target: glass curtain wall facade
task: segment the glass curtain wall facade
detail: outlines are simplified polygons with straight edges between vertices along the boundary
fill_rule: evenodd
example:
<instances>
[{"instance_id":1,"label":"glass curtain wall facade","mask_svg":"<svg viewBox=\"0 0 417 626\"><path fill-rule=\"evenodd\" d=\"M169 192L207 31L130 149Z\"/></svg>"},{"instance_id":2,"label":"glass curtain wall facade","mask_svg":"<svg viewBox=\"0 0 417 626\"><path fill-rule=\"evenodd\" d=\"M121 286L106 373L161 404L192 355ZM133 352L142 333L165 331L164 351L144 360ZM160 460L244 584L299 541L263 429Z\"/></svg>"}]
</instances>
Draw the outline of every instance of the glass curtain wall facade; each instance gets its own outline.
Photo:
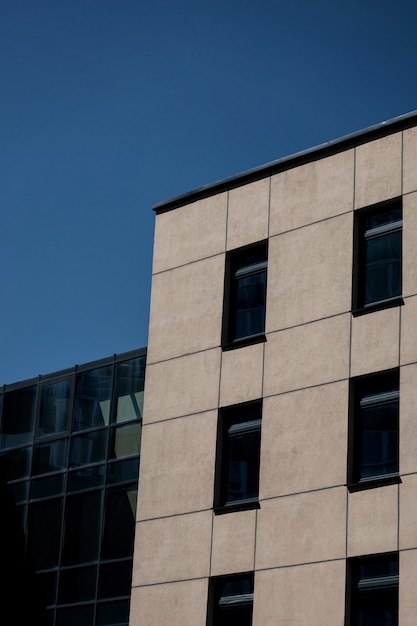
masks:
<instances>
[{"instance_id":1,"label":"glass curtain wall facade","mask_svg":"<svg viewBox=\"0 0 417 626\"><path fill-rule=\"evenodd\" d=\"M5 611L9 602L14 614L20 611L22 620L36 616L37 622L55 626L69 626L77 623L86 626L123 625L128 624L142 419L146 351L142 349L3 388L0 395L0 492L6 513L0 527L8 589L2 604Z\"/></svg>"}]
</instances>

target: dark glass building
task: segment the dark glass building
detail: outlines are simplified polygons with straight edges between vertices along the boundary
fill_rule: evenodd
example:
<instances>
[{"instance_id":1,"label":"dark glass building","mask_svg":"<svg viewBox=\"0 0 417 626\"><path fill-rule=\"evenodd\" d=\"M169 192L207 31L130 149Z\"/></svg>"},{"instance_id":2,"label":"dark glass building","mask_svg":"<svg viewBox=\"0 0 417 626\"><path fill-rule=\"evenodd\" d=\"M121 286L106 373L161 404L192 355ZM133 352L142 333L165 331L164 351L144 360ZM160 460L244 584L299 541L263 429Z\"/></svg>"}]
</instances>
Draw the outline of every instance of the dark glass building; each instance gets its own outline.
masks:
<instances>
[{"instance_id":1,"label":"dark glass building","mask_svg":"<svg viewBox=\"0 0 417 626\"><path fill-rule=\"evenodd\" d=\"M142 349L0 388L0 492L2 511L0 526L0 535L4 582L0 614L0 623L11 613L16 624L33 622L53 626L95 626L128 625L141 435L146 350Z\"/></svg>"}]
</instances>

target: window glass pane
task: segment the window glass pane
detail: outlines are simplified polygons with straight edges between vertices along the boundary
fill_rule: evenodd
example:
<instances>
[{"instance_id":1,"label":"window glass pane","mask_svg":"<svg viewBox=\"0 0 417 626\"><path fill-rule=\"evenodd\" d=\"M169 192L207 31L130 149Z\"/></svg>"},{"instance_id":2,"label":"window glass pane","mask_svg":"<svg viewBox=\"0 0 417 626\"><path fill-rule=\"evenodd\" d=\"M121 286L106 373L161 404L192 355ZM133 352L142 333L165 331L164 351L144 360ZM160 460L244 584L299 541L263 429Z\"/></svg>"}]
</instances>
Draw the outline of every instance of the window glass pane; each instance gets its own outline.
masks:
<instances>
[{"instance_id":1,"label":"window glass pane","mask_svg":"<svg viewBox=\"0 0 417 626\"><path fill-rule=\"evenodd\" d=\"M31 448L21 448L17 450L12 450L0 456L0 462L2 469L5 473L6 478L8 481L19 480L17 479L28 477L30 470L30 456Z\"/></svg>"},{"instance_id":2,"label":"window glass pane","mask_svg":"<svg viewBox=\"0 0 417 626\"><path fill-rule=\"evenodd\" d=\"M126 482L137 481L139 470L139 457L133 458L121 461L109 463L107 473L107 483L113 484L117 483Z\"/></svg>"},{"instance_id":3,"label":"window glass pane","mask_svg":"<svg viewBox=\"0 0 417 626\"><path fill-rule=\"evenodd\" d=\"M96 491L80 494L68 496L66 503L65 524L64 545L63 564L68 565L86 563L98 559L98 554L100 537L101 517L101 492Z\"/></svg>"},{"instance_id":4,"label":"window glass pane","mask_svg":"<svg viewBox=\"0 0 417 626\"><path fill-rule=\"evenodd\" d=\"M402 258L401 245L402 235L401 230L366 240L365 247L366 278L365 283L365 297L364 304L369 304L390 298L400 296L402 291Z\"/></svg>"},{"instance_id":5,"label":"window glass pane","mask_svg":"<svg viewBox=\"0 0 417 626\"><path fill-rule=\"evenodd\" d=\"M29 525L28 538L29 552L32 556L32 560L36 570L45 569L58 566L61 530L63 501L61 497L56 499L32 503L29 510Z\"/></svg>"},{"instance_id":6,"label":"window glass pane","mask_svg":"<svg viewBox=\"0 0 417 626\"><path fill-rule=\"evenodd\" d=\"M106 496L105 517L105 521L102 558L107 559L114 559L132 556L135 526L137 491L136 485L121 487L113 487L107 490Z\"/></svg>"},{"instance_id":7,"label":"window glass pane","mask_svg":"<svg viewBox=\"0 0 417 626\"><path fill-rule=\"evenodd\" d=\"M99 462L105 460L107 455L107 429L101 429L103 430L94 431L81 435L72 437L71 443L70 462L71 467L86 465Z\"/></svg>"},{"instance_id":8,"label":"window glass pane","mask_svg":"<svg viewBox=\"0 0 417 626\"><path fill-rule=\"evenodd\" d=\"M104 465L99 465L69 472L68 477L67 490L70 492L79 491L104 485L105 467Z\"/></svg>"},{"instance_id":9,"label":"window glass pane","mask_svg":"<svg viewBox=\"0 0 417 626\"><path fill-rule=\"evenodd\" d=\"M65 439L58 440L34 446L33 465L33 474L36 475L64 470L67 466L67 440Z\"/></svg>"},{"instance_id":10,"label":"window glass pane","mask_svg":"<svg viewBox=\"0 0 417 626\"><path fill-rule=\"evenodd\" d=\"M39 499L55 495L59 495L63 492L64 480L64 474L57 475L49 476L47 478L43 478L37 479L31 481L31 499Z\"/></svg>"},{"instance_id":11,"label":"window glass pane","mask_svg":"<svg viewBox=\"0 0 417 626\"><path fill-rule=\"evenodd\" d=\"M41 392L39 424L38 436L42 436L57 433L66 432L68 425L69 409L71 386L71 381L68 380L42 387Z\"/></svg>"},{"instance_id":12,"label":"window glass pane","mask_svg":"<svg viewBox=\"0 0 417 626\"><path fill-rule=\"evenodd\" d=\"M253 588L253 574L247 574L240 576L235 576L214 580L215 585L214 594L214 624L221 626L251 626L252 622Z\"/></svg>"},{"instance_id":13,"label":"window glass pane","mask_svg":"<svg viewBox=\"0 0 417 626\"><path fill-rule=\"evenodd\" d=\"M56 600L57 572L47 572L49 573L37 574L37 578L41 591L42 597L46 606L50 606L55 604Z\"/></svg>"},{"instance_id":14,"label":"window glass pane","mask_svg":"<svg viewBox=\"0 0 417 626\"><path fill-rule=\"evenodd\" d=\"M117 399L116 414L116 421L119 423L142 418L143 410L143 395L144 383L145 357L139 357L139 358L117 364L116 367L116 386L115 391Z\"/></svg>"},{"instance_id":15,"label":"window glass pane","mask_svg":"<svg viewBox=\"0 0 417 626\"><path fill-rule=\"evenodd\" d=\"M264 332L265 318L266 288L266 271L265 271L237 279L236 311L235 330L235 339L239 339L248 336Z\"/></svg>"},{"instance_id":16,"label":"window glass pane","mask_svg":"<svg viewBox=\"0 0 417 626\"><path fill-rule=\"evenodd\" d=\"M22 481L20 482L11 484L9 487L13 495L16 504L21 503L28 500L29 486L29 481Z\"/></svg>"},{"instance_id":17,"label":"window glass pane","mask_svg":"<svg viewBox=\"0 0 417 626\"><path fill-rule=\"evenodd\" d=\"M97 570L97 566L92 567L72 568L68 570L60 569L58 600L59 604L63 604L94 600L96 595Z\"/></svg>"},{"instance_id":18,"label":"window glass pane","mask_svg":"<svg viewBox=\"0 0 417 626\"><path fill-rule=\"evenodd\" d=\"M76 383L74 410L74 417L73 430L77 431L109 424L110 410L110 405L112 386L112 365L83 373L77 376Z\"/></svg>"},{"instance_id":19,"label":"window glass pane","mask_svg":"<svg viewBox=\"0 0 417 626\"><path fill-rule=\"evenodd\" d=\"M141 430L142 426L141 421L133 424L112 428L111 437L110 458L121 458L140 454L141 434Z\"/></svg>"},{"instance_id":20,"label":"window glass pane","mask_svg":"<svg viewBox=\"0 0 417 626\"><path fill-rule=\"evenodd\" d=\"M4 401L2 427L2 431L0 439L0 448L20 446L31 443L33 436L36 406L36 386L32 386L4 394Z\"/></svg>"},{"instance_id":21,"label":"window glass pane","mask_svg":"<svg viewBox=\"0 0 417 626\"><path fill-rule=\"evenodd\" d=\"M100 566L98 598L102 599L120 596L130 596L132 572L132 560L115 563L108 563Z\"/></svg>"},{"instance_id":22,"label":"window glass pane","mask_svg":"<svg viewBox=\"0 0 417 626\"><path fill-rule=\"evenodd\" d=\"M378 475L398 472L398 400L380 405L364 408L362 412L361 447L361 478Z\"/></svg>"},{"instance_id":23,"label":"window glass pane","mask_svg":"<svg viewBox=\"0 0 417 626\"><path fill-rule=\"evenodd\" d=\"M56 626L72 626L76 625L83 626L94 626L94 605L86 605L84 606L77 606L58 609L56 615Z\"/></svg>"},{"instance_id":24,"label":"window glass pane","mask_svg":"<svg viewBox=\"0 0 417 626\"><path fill-rule=\"evenodd\" d=\"M259 476L260 433L260 432L260 429L249 433L229 436L228 474L227 487L227 502L236 501L249 498L256 498L258 494Z\"/></svg>"},{"instance_id":25,"label":"window glass pane","mask_svg":"<svg viewBox=\"0 0 417 626\"><path fill-rule=\"evenodd\" d=\"M397 204L387 208L378 209L367 213L366 218L366 230L375 228L383 225L401 221L402 217L402 210L400 204Z\"/></svg>"},{"instance_id":26,"label":"window glass pane","mask_svg":"<svg viewBox=\"0 0 417 626\"><path fill-rule=\"evenodd\" d=\"M96 622L97 626L109 626L113 625L122 626L127 625L129 620L129 612L130 600L124 600L124 601L100 603L97 607L97 613Z\"/></svg>"},{"instance_id":27,"label":"window glass pane","mask_svg":"<svg viewBox=\"0 0 417 626\"><path fill-rule=\"evenodd\" d=\"M217 483L218 477L216 476L216 499L221 507L248 500L256 500L259 492L259 471L260 451L261 421L262 407L261 403L249 403L228 408L221 411L220 416L222 427L222 438L220 482Z\"/></svg>"},{"instance_id":28,"label":"window glass pane","mask_svg":"<svg viewBox=\"0 0 417 626\"><path fill-rule=\"evenodd\" d=\"M353 475L353 480L360 480L399 472L399 440L398 436L399 428L399 377L398 370L358 379L353 381L356 400L355 417L355 469Z\"/></svg>"}]
</instances>

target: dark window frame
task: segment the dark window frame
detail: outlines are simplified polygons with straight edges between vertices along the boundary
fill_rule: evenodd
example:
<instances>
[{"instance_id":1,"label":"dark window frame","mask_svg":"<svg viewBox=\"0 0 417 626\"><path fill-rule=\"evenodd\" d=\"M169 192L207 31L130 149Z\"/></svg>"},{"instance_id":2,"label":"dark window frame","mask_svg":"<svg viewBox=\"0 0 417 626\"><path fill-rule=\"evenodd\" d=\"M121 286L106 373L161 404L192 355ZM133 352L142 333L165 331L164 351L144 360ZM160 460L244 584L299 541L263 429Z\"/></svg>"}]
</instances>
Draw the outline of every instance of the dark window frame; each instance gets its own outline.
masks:
<instances>
[{"instance_id":1,"label":"dark window frame","mask_svg":"<svg viewBox=\"0 0 417 626\"><path fill-rule=\"evenodd\" d=\"M345 626L359 626L359 612L376 604L379 610L383 604L387 605L391 604L391 610L396 611L396 626L398 622L398 615L399 561L397 552L357 557L348 559L346 565L346 591ZM378 568L381 573L378 575Z\"/></svg>"},{"instance_id":2,"label":"dark window frame","mask_svg":"<svg viewBox=\"0 0 417 626\"><path fill-rule=\"evenodd\" d=\"M350 491L376 487L401 482L399 471L399 429L400 376L398 368L390 370L361 376L350 380L349 397L348 461L348 468L347 483ZM393 405L396 405L396 426L395 457L386 459L386 464L392 464L392 471L382 471L371 474L370 470L366 471L366 462L367 454L369 462L369 449L365 450L365 433L364 422L367 410L389 405L393 411ZM392 420L388 413L368 417L369 423L375 423ZM388 436L391 431L387 429L385 438L380 437L382 445L391 446L394 438ZM381 427L378 432L384 433ZM384 454L381 454L381 463ZM374 429L377 434L378 429Z\"/></svg>"},{"instance_id":3,"label":"dark window frame","mask_svg":"<svg viewBox=\"0 0 417 626\"><path fill-rule=\"evenodd\" d=\"M228 350L265 341L265 327L267 284L268 246L268 240L259 242L227 252L226 259L224 289L224 299L222 333L222 350ZM255 333L242 334L237 331L238 303L238 287L239 281L252 276L264 276L263 301L263 319L259 324L259 328ZM252 256L253 262L246 260Z\"/></svg>"},{"instance_id":4,"label":"dark window frame","mask_svg":"<svg viewBox=\"0 0 417 626\"><path fill-rule=\"evenodd\" d=\"M357 210L354 215L353 281L352 296L352 314L356 316L383 309L403 305L402 290L402 232L403 228L402 209L402 198L398 197L381 203ZM400 231L400 269L399 284L395 294L391 296L387 293L387 297L366 302L366 283L370 268L366 263L366 249L367 241L391 235ZM384 221L383 215L396 210L400 211L401 219L393 221ZM382 219L382 224L373 226L369 224L374 217ZM387 292L390 290L387 285Z\"/></svg>"},{"instance_id":5,"label":"dark window frame","mask_svg":"<svg viewBox=\"0 0 417 626\"><path fill-rule=\"evenodd\" d=\"M260 455L262 420L262 401L258 400L231 406L220 409L218 417L216 461L214 500L214 513L221 514L241 510L259 508L259 487ZM247 464L248 474L248 483L256 494L251 496L231 499L229 495L230 485L232 481L231 472L231 448L235 437L249 437L256 435L258 439L255 443L257 447L255 458L241 459L244 461L249 460L251 464Z\"/></svg>"},{"instance_id":6,"label":"dark window frame","mask_svg":"<svg viewBox=\"0 0 417 626\"><path fill-rule=\"evenodd\" d=\"M230 622L224 620L222 616L228 612L235 612L235 621L237 611L241 612L243 610L245 613L245 621L244 626L252 624L254 585L254 572L244 572L244 573L215 577L211 578L209 584L207 619L207 626L225 626ZM241 585L241 593L223 593L226 586L235 587L238 592Z\"/></svg>"}]
</instances>

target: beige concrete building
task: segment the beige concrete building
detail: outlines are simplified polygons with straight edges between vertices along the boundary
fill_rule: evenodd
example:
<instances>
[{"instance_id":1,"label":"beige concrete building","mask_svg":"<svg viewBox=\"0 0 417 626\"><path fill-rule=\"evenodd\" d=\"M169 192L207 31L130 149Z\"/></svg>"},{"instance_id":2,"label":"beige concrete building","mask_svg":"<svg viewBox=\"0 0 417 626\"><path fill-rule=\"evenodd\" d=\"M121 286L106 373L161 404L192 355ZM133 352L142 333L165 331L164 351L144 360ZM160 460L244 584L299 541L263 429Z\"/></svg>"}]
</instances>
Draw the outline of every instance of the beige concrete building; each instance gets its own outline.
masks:
<instances>
[{"instance_id":1,"label":"beige concrete building","mask_svg":"<svg viewBox=\"0 0 417 626\"><path fill-rule=\"evenodd\" d=\"M416 575L417 571L417 112L219 182L157 206L141 464L130 626L273 626L416 625L417 617Z\"/></svg>"}]
</instances>

